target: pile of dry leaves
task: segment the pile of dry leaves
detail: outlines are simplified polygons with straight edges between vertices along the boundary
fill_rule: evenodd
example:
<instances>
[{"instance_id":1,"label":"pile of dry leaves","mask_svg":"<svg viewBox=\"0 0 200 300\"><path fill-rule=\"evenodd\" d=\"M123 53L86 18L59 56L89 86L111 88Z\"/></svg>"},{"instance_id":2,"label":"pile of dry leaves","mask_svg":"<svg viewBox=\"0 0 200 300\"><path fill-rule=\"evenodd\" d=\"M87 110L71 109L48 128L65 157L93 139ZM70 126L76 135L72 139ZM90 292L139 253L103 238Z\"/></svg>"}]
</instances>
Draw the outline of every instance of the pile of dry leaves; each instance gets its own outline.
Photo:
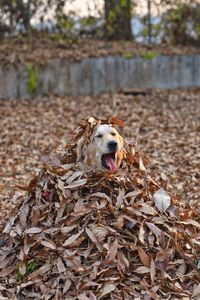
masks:
<instances>
[{"instance_id":1,"label":"pile of dry leaves","mask_svg":"<svg viewBox=\"0 0 200 300\"><path fill-rule=\"evenodd\" d=\"M0 261L0 293L1 299L74 299L84 300L107 299L191 299L199 299L200 295L199 273L200 265L200 218L197 209L182 204L172 195L166 191L150 176L145 167L145 160L140 152L134 151L131 144L127 144L127 155L124 167L115 174L89 171L83 172L75 162L75 151L77 139L83 134L90 129L90 123L84 120L68 145L55 156L44 157L44 168L30 183L28 187L20 187L28 191L25 197L20 196L19 203L5 227L1 238ZM118 123L117 119L112 119L113 123Z\"/></svg>"},{"instance_id":2,"label":"pile of dry leaves","mask_svg":"<svg viewBox=\"0 0 200 300\"><path fill-rule=\"evenodd\" d=\"M155 90L149 91L137 91L131 94L106 94L94 97L56 97L49 95L43 98L39 97L29 101L12 100L0 101L0 122L2 129L0 133L0 223L9 216L9 212L17 200L17 192L14 184L26 184L40 169L40 155L49 152L54 152L57 148L64 147L68 139L69 134L76 128L78 120L94 115L102 117L114 114L125 121L125 127L119 132L126 138L134 139L134 143L149 157L148 169L156 180L160 182L165 189L176 194L181 202L190 203L194 208L199 201L200 193L199 185L200 173L200 154L199 150L200 140L200 90L196 89L186 89L188 90L166 91Z\"/></svg>"}]
</instances>

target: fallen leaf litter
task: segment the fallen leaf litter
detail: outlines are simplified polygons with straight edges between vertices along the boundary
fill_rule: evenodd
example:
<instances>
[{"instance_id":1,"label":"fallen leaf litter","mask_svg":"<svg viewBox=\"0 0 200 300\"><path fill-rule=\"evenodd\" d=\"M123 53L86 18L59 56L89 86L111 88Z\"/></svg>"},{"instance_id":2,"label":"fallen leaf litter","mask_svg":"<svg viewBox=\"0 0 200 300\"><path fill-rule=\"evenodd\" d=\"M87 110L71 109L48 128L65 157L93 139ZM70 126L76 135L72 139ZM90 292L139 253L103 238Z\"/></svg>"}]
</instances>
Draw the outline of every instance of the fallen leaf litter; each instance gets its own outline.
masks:
<instances>
[{"instance_id":1,"label":"fallen leaf litter","mask_svg":"<svg viewBox=\"0 0 200 300\"><path fill-rule=\"evenodd\" d=\"M26 195L22 197L5 227L1 238L0 261L0 295L6 299L77 299L81 300L98 299L192 299L199 299L199 290L200 220L197 206L187 207L172 194L164 190L145 168L145 158L140 151L133 150L133 146L130 142L126 143L127 154L123 167L116 174L88 171L83 172L75 162L76 158L75 152L77 139L91 131L91 123L85 120L80 126L71 143L67 144L64 149L53 156L45 156L43 160L44 166L42 171L28 185L20 188L27 191ZM115 123L119 123L117 119L111 119Z\"/></svg>"}]
</instances>

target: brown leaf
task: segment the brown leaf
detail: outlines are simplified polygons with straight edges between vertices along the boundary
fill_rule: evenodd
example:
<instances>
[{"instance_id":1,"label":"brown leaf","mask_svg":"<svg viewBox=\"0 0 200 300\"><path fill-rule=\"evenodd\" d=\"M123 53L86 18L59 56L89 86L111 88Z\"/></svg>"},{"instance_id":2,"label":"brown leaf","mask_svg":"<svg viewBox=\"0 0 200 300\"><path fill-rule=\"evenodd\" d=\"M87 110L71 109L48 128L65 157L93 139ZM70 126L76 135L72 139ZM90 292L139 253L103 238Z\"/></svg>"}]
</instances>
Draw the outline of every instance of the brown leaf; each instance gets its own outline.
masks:
<instances>
[{"instance_id":1,"label":"brown leaf","mask_svg":"<svg viewBox=\"0 0 200 300\"><path fill-rule=\"evenodd\" d=\"M38 276L40 276L46 273L51 269L51 265L47 263L45 264L35 271L28 276L28 280L32 280Z\"/></svg>"},{"instance_id":2,"label":"brown leaf","mask_svg":"<svg viewBox=\"0 0 200 300\"><path fill-rule=\"evenodd\" d=\"M112 201L110 197L106 194L101 192L98 192L94 193L90 196L93 197L102 198L108 200L109 203L112 203Z\"/></svg>"},{"instance_id":3,"label":"brown leaf","mask_svg":"<svg viewBox=\"0 0 200 300\"><path fill-rule=\"evenodd\" d=\"M187 219L183 221L178 221L178 223L188 225L192 225L200 229L200 223L195 220L191 219Z\"/></svg>"},{"instance_id":4,"label":"brown leaf","mask_svg":"<svg viewBox=\"0 0 200 300\"><path fill-rule=\"evenodd\" d=\"M7 185L5 184L0 184L0 192L1 192L7 188Z\"/></svg>"},{"instance_id":5,"label":"brown leaf","mask_svg":"<svg viewBox=\"0 0 200 300\"><path fill-rule=\"evenodd\" d=\"M11 265L11 264L14 259L15 255L10 255L12 256L8 256L3 259L1 259L0 264L0 269L4 269L7 265Z\"/></svg>"},{"instance_id":6,"label":"brown leaf","mask_svg":"<svg viewBox=\"0 0 200 300\"><path fill-rule=\"evenodd\" d=\"M95 226L91 228L93 229L92 230L97 238L98 238L98 241L101 242L105 239L108 234L108 229L104 226Z\"/></svg>"},{"instance_id":7,"label":"brown leaf","mask_svg":"<svg viewBox=\"0 0 200 300\"><path fill-rule=\"evenodd\" d=\"M53 250L56 250L57 248L57 247L54 242L53 242L49 240L42 240L40 243L44 246Z\"/></svg>"},{"instance_id":8,"label":"brown leaf","mask_svg":"<svg viewBox=\"0 0 200 300\"><path fill-rule=\"evenodd\" d=\"M72 175L71 176L67 178L66 183L67 184L69 185L70 184L74 181L75 181L75 179L79 178L79 180L84 173L83 171L78 171L76 172L72 172Z\"/></svg>"},{"instance_id":9,"label":"brown leaf","mask_svg":"<svg viewBox=\"0 0 200 300\"><path fill-rule=\"evenodd\" d=\"M140 209L139 207L139 211L149 215L155 216L157 213L155 209L149 205L145 203L142 203Z\"/></svg>"},{"instance_id":10,"label":"brown leaf","mask_svg":"<svg viewBox=\"0 0 200 300\"><path fill-rule=\"evenodd\" d=\"M83 228L81 231L76 234L72 235L64 242L63 246L65 247L69 246L76 241L83 232Z\"/></svg>"},{"instance_id":11,"label":"brown leaf","mask_svg":"<svg viewBox=\"0 0 200 300\"><path fill-rule=\"evenodd\" d=\"M61 199L59 209L58 209L55 223L57 223L62 217L65 210L66 204L66 200L63 196L62 194Z\"/></svg>"},{"instance_id":12,"label":"brown leaf","mask_svg":"<svg viewBox=\"0 0 200 300\"><path fill-rule=\"evenodd\" d=\"M61 230L62 234L66 234L71 232L72 230L76 228L76 225L73 225L69 226L65 226L61 228Z\"/></svg>"},{"instance_id":13,"label":"brown leaf","mask_svg":"<svg viewBox=\"0 0 200 300\"><path fill-rule=\"evenodd\" d=\"M85 228L85 230L88 236L91 240L96 246L101 253L103 250L103 249L98 239L95 235L93 231L88 228Z\"/></svg>"},{"instance_id":14,"label":"brown leaf","mask_svg":"<svg viewBox=\"0 0 200 300\"><path fill-rule=\"evenodd\" d=\"M102 286L100 293L101 291L101 294L99 298L100 299L102 299L105 295L109 294L115 290L116 286L115 284L109 281L107 283L106 281L103 285L103 288Z\"/></svg>"},{"instance_id":15,"label":"brown leaf","mask_svg":"<svg viewBox=\"0 0 200 300\"><path fill-rule=\"evenodd\" d=\"M81 294L78 296L78 300L96 300L97 299L95 295L90 291L86 292L88 293L85 292Z\"/></svg>"},{"instance_id":16,"label":"brown leaf","mask_svg":"<svg viewBox=\"0 0 200 300\"><path fill-rule=\"evenodd\" d=\"M154 259L151 259L150 268L150 274L151 282L154 283L156 274L155 264L153 260Z\"/></svg>"},{"instance_id":17,"label":"brown leaf","mask_svg":"<svg viewBox=\"0 0 200 300\"><path fill-rule=\"evenodd\" d=\"M140 157L139 160L139 169L142 171L146 172L146 169L143 162L142 157Z\"/></svg>"},{"instance_id":18,"label":"brown leaf","mask_svg":"<svg viewBox=\"0 0 200 300\"><path fill-rule=\"evenodd\" d=\"M72 284L72 281L71 280L67 278L64 285L63 290L64 295L69 289Z\"/></svg>"},{"instance_id":19,"label":"brown leaf","mask_svg":"<svg viewBox=\"0 0 200 300\"><path fill-rule=\"evenodd\" d=\"M118 243L117 238L110 247L105 259L105 262L108 263L112 262L115 258L117 254L118 248Z\"/></svg>"},{"instance_id":20,"label":"brown leaf","mask_svg":"<svg viewBox=\"0 0 200 300\"><path fill-rule=\"evenodd\" d=\"M194 298L196 298L196 300L200 299L200 282L199 284L194 286L194 288L192 296Z\"/></svg>"},{"instance_id":21,"label":"brown leaf","mask_svg":"<svg viewBox=\"0 0 200 300\"><path fill-rule=\"evenodd\" d=\"M117 253L117 265L119 270L121 270L121 272L126 272L126 271L129 267L129 261L122 251L119 250Z\"/></svg>"},{"instance_id":22,"label":"brown leaf","mask_svg":"<svg viewBox=\"0 0 200 300\"><path fill-rule=\"evenodd\" d=\"M19 189L25 191L31 192L33 188L37 182L38 181L38 177L36 176L33 178L32 178L27 186L23 186L19 185L16 184L15 186Z\"/></svg>"},{"instance_id":23,"label":"brown leaf","mask_svg":"<svg viewBox=\"0 0 200 300\"><path fill-rule=\"evenodd\" d=\"M162 232L155 224L148 222L146 222L146 224L149 228L156 236L160 236Z\"/></svg>"},{"instance_id":24,"label":"brown leaf","mask_svg":"<svg viewBox=\"0 0 200 300\"><path fill-rule=\"evenodd\" d=\"M48 155L47 153L45 156L44 154L41 158L41 162L52 167L52 168L56 168L60 167L60 161L57 156L50 154Z\"/></svg>"},{"instance_id":25,"label":"brown leaf","mask_svg":"<svg viewBox=\"0 0 200 300\"><path fill-rule=\"evenodd\" d=\"M16 268L13 264L12 266L9 266L0 271L0 278L6 277L7 276L13 272L13 271L17 269Z\"/></svg>"},{"instance_id":26,"label":"brown leaf","mask_svg":"<svg viewBox=\"0 0 200 300\"><path fill-rule=\"evenodd\" d=\"M142 242L144 245L144 240L145 232L143 224L141 224L139 231L139 236L138 237L141 243Z\"/></svg>"},{"instance_id":27,"label":"brown leaf","mask_svg":"<svg viewBox=\"0 0 200 300\"><path fill-rule=\"evenodd\" d=\"M62 273L66 272L66 268L61 258L60 257L57 259L57 263L56 263L59 273Z\"/></svg>"},{"instance_id":28,"label":"brown leaf","mask_svg":"<svg viewBox=\"0 0 200 300\"><path fill-rule=\"evenodd\" d=\"M26 227L27 217L29 211L29 207L27 203L25 203L20 209L19 215L20 219L21 226L25 228Z\"/></svg>"},{"instance_id":29,"label":"brown leaf","mask_svg":"<svg viewBox=\"0 0 200 300\"><path fill-rule=\"evenodd\" d=\"M133 272L140 274L145 274L150 272L150 268L145 266L141 266L141 267L136 268Z\"/></svg>"},{"instance_id":30,"label":"brown leaf","mask_svg":"<svg viewBox=\"0 0 200 300\"><path fill-rule=\"evenodd\" d=\"M42 232L42 229L38 227L33 227L29 228L25 230L26 234L36 234Z\"/></svg>"},{"instance_id":31,"label":"brown leaf","mask_svg":"<svg viewBox=\"0 0 200 300\"><path fill-rule=\"evenodd\" d=\"M26 273L26 264L24 262L20 262L18 267L20 274L25 275Z\"/></svg>"},{"instance_id":32,"label":"brown leaf","mask_svg":"<svg viewBox=\"0 0 200 300\"><path fill-rule=\"evenodd\" d=\"M122 205L125 194L125 193L124 189L121 190L120 188L119 193L117 197L116 204L116 208L120 208L121 204Z\"/></svg>"},{"instance_id":33,"label":"brown leaf","mask_svg":"<svg viewBox=\"0 0 200 300\"><path fill-rule=\"evenodd\" d=\"M117 125L121 127L124 127L124 121L121 120L115 117L110 117L112 118L108 121L111 123Z\"/></svg>"},{"instance_id":34,"label":"brown leaf","mask_svg":"<svg viewBox=\"0 0 200 300\"><path fill-rule=\"evenodd\" d=\"M138 253L142 263L143 263L144 266L149 267L150 267L150 259L148 255L147 255L142 247L139 247L138 249Z\"/></svg>"},{"instance_id":35,"label":"brown leaf","mask_svg":"<svg viewBox=\"0 0 200 300\"><path fill-rule=\"evenodd\" d=\"M77 181L75 181L70 184L64 187L67 189L71 189L79 187L85 185L87 183L87 179L85 178L83 179L81 179Z\"/></svg>"}]
</instances>

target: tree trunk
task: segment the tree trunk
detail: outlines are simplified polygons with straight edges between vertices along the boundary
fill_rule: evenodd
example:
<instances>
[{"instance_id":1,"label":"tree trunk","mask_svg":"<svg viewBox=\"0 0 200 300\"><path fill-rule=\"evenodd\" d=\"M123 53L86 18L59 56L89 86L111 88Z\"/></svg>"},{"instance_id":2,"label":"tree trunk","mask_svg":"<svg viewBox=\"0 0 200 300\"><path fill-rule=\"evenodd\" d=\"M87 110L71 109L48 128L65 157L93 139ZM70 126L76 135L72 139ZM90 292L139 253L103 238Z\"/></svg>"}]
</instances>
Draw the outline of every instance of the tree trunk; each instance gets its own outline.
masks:
<instances>
[{"instance_id":1,"label":"tree trunk","mask_svg":"<svg viewBox=\"0 0 200 300\"><path fill-rule=\"evenodd\" d=\"M105 0L105 18L106 22L105 27L105 34L108 39L123 40L129 40L132 38L131 29L131 0Z\"/></svg>"}]
</instances>

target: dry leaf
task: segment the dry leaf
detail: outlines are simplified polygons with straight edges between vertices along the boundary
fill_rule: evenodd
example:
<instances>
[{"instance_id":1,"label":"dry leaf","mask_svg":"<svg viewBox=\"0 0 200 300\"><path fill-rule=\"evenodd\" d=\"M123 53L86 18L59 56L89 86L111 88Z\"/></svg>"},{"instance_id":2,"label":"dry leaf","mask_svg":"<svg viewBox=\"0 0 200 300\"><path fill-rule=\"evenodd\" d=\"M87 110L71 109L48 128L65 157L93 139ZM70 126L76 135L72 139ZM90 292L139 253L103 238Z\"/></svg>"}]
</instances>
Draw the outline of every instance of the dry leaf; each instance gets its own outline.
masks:
<instances>
[{"instance_id":1,"label":"dry leaf","mask_svg":"<svg viewBox=\"0 0 200 300\"><path fill-rule=\"evenodd\" d=\"M103 251L103 249L98 239L95 235L93 231L88 228L85 228L85 230L89 238L90 238L93 243L95 243L96 246L101 253Z\"/></svg>"},{"instance_id":2,"label":"dry leaf","mask_svg":"<svg viewBox=\"0 0 200 300\"><path fill-rule=\"evenodd\" d=\"M60 257L57 259L57 263L56 263L59 273L62 273L66 271L66 268L61 258Z\"/></svg>"},{"instance_id":3,"label":"dry leaf","mask_svg":"<svg viewBox=\"0 0 200 300\"><path fill-rule=\"evenodd\" d=\"M142 266L137 268L133 271L136 273L141 274L145 274L150 272L150 268L145 266Z\"/></svg>"},{"instance_id":4,"label":"dry leaf","mask_svg":"<svg viewBox=\"0 0 200 300\"><path fill-rule=\"evenodd\" d=\"M105 259L105 262L108 263L112 262L115 257L116 257L118 250L118 242L116 239L110 247Z\"/></svg>"},{"instance_id":5,"label":"dry leaf","mask_svg":"<svg viewBox=\"0 0 200 300\"><path fill-rule=\"evenodd\" d=\"M140 157L139 160L139 169L142 171L146 172L146 169L143 162L142 157Z\"/></svg>"},{"instance_id":6,"label":"dry leaf","mask_svg":"<svg viewBox=\"0 0 200 300\"><path fill-rule=\"evenodd\" d=\"M42 229L38 227L33 227L29 228L25 230L26 234L36 234L42 232Z\"/></svg>"},{"instance_id":7,"label":"dry leaf","mask_svg":"<svg viewBox=\"0 0 200 300\"><path fill-rule=\"evenodd\" d=\"M157 213L155 209L149 205L145 203L142 203L140 208L139 209L140 212L144 212L146 214L150 215L155 216Z\"/></svg>"},{"instance_id":8,"label":"dry leaf","mask_svg":"<svg viewBox=\"0 0 200 300\"><path fill-rule=\"evenodd\" d=\"M150 275L151 281L153 284L155 279L156 273L155 264L153 260L154 259L151 259L150 266Z\"/></svg>"},{"instance_id":9,"label":"dry leaf","mask_svg":"<svg viewBox=\"0 0 200 300\"><path fill-rule=\"evenodd\" d=\"M145 252L143 248L139 247L138 249L138 253L142 263L143 263L144 266L149 267L150 267L150 259L149 257Z\"/></svg>"},{"instance_id":10,"label":"dry leaf","mask_svg":"<svg viewBox=\"0 0 200 300\"><path fill-rule=\"evenodd\" d=\"M139 231L139 236L138 237L141 243L142 242L144 245L144 238L145 232L143 224L141 224Z\"/></svg>"},{"instance_id":11,"label":"dry leaf","mask_svg":"<svg viewBox=\"0 0 200 300\"><path fill-rule=\"evenodd\" d=\"M83 179L81 179L77 181L75 181L70 184L64 187L67 189L71 189L79 187L85 185L87 183L87 179L85 178Z\"/></svg>"},{"instance_id":12,"label":"dry leaf","mask_svg":"<svg viewBox=\"0 0 200 300\"><path fill-rule=\"evenodd\" d=\"M200 298L200 282L199 284L194 286L194 288L192 296L194 298L197 300Z\"/></svg>"},{"instance_id":13,"label":"dry leaf","mask_svg":"<svg viewBox=\"0 0 200 300\"><path fill-rule=\"evenodd\" d=\"M170 205L170 200L171 202L169 194L162 188L160 189L154 193L153 197L155 202L156 207L158 208L161 213L166 212L166 211Z\"/></svg>"},{"instance_id":14,"label":"dry leaf","mask_svg":"<svg viewBox=\"0 0 200 300\"><path fill-rule=\"evenodd\" d=\"M155 224L148 222L146 222L146 224L149 228L156 236L160 236L162 232Z\"/></svg>"},{"instance_id":15,"label":"dry leaf","mask_svg":"<svg viewBox=\"0 0 200 300\"><path fill-rule=\"evenodd\" d=\"M64 248L65 247L69 246L77 240L83 232L83 230L82 230L76 234L70 236L63 244Z\"/></svg>"},{"instance_id":16,"label":"dry leaf","mask_svg":"<svg viewBox=\"0 0 200 300\"><path fill-rule=\"evenodd\" d=\"M98 241L101 242L105 239L108 234L108 229L106 227L102 226L95 226L91 228L93 229L92 230L97 238L98 238Z\"/></svg>"},{"instance_id":17,"label":"dry leaf","mask_svg":"<svg viewBox=\"0 0 200 300\"><path fill-rule=\"evenodd\" d=\"M42 245L53 250L56 250L57 247L56 247L55 243L51 242L53 241L46 240L42 240L41 243Z\"/></svg>"},{"instance_id":18,"label":"dry leaf","mask_svg":"<svg viewBox=\"0 0 200 300\"><path fill-rule=\"evenodd\" d=\"M109 294L115 290L116 286L114 283L110 282L105 282L103 285L102 289L101 290L101 294L99 298L100 299L102 299L105 295Z\"/></svg>"}]
</instances>

